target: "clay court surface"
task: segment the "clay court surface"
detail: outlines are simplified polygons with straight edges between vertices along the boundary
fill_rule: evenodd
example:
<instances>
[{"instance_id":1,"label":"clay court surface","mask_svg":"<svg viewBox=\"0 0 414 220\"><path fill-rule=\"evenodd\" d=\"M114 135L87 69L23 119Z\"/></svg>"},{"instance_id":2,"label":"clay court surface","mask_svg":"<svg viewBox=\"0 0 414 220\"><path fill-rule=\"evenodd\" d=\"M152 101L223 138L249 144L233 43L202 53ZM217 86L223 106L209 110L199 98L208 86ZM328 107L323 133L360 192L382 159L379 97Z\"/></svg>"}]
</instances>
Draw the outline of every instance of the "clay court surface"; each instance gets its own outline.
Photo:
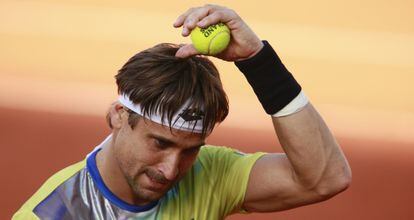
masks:
<instances>
[{"instance_id":1,"label":"clay court surface","mask_svg":"<svg viewBox=\"0 0 414 220\"><path fill-rule=\"evenodd\" d=\"M215 2L235 9L261 38L269 41L298 81L337 138L349 160L353 173L353 182L348 190L325 202L279 213L242 215L233 216L228 219L251 219L386 220L414 220L414 85L414 36L413 15L414 1L400 0L356 0L272 1L268 0L248 1L229 1L219 0ZM48 0L26 1L1 0L0 7L0 166L1 171L0 192L0 220L7 219L34 193L47 178L59 170L80 160L110 133L104 121L105 112L109 104L116 99L116 88L113 77L126 60L137 52L162 42L189 43L172 25L178 15L188 8L205 4L200 1L166 1L162 0L142 1L130 0L116 1L88 0L54 1ZM230 99L230 115L208 140L210 144L232 146L246 152L262 151L281 152L270 121L245 79L233 64L212 59L220 71L224 87Z\"/></svg>"},{"instance_id":2,"label":"clay court surface","mask_svg":"<svg viewBox=\"0 0 414 220\"><path fill-rule=\"evenodd\" d=\"M87 153L109 133L103 118L99 117L19 110L15 109L0 108L1 133L0 144L2 151L0 158L1 180L1 192L0 203L2 207L0 214L0 219L9 219L14 211L51 175L60 169L77 161L82 160ZM266 214L257 214L233 216L227 219L316 219L320 220L343 219L414 219L412 198L414 198L414 158L414 151L406 144L378 140L372 141L347 138L338 138L347 156L354 172L352 186L346 191L336 197L322 203L278 213ZM275 138L271 132L267 133L221 127L209 139L209 144L224 145L230 145L247 152L260 151L281 151L275 144Z\"/></svg>"}]
</instances>

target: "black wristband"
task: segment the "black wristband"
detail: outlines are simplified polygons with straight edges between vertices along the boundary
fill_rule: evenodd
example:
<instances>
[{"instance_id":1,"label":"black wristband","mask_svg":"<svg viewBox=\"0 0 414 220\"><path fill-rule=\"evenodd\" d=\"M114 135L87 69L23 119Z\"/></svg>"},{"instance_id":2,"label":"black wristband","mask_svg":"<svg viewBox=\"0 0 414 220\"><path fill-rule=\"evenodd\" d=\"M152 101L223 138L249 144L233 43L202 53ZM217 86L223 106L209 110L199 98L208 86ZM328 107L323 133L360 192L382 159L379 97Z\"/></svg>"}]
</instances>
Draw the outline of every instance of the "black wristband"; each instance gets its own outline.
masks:
<instances>
[{"instance_id":1,"label":"black wristband","mask_svg":"<svg viewBox=\"0 0 414 220\"><path fill-rule=\"evenodd\" d=\"M264 46L260 52L253 57L249 59L235 62L235 64L245 76L252 87L256 95L267 113L273 115L290 103L301 91L301 87L283 64L278 56L271 46L267 41L263 41Z\"/></svg>"}]
</instances>

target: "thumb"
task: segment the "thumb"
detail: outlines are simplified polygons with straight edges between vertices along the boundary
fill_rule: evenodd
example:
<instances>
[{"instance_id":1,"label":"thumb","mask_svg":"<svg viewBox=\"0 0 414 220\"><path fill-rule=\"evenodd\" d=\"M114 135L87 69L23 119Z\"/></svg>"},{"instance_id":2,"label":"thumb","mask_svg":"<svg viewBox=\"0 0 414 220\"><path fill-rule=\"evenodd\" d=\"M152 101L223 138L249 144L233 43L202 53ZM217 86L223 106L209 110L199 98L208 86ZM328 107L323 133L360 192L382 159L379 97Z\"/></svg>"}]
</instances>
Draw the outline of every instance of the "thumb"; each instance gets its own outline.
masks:
<instances>
[{"instance_id":1,"label":"thumb","mask_svg":"<svg viewBox=\"0 0 414 220\"><path fill-rule=\"evenodd\" d=\"M186 44L182 46L181 46L178 50L175 55L177 57L185 58L191 56L200 54L194 47L192 44Z\"/></svg>"}]
</instances>

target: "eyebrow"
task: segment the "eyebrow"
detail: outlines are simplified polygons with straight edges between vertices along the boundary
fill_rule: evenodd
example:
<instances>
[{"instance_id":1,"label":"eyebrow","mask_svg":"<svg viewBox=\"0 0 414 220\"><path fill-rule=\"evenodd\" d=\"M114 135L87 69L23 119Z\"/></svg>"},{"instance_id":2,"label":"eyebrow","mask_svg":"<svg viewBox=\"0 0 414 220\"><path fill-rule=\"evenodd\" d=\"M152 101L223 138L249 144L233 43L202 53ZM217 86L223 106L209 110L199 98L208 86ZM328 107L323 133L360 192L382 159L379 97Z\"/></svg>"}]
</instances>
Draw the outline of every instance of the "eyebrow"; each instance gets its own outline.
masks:
<instances>
[{"instance_id":1,"label":"eyebrow","mask_svg":"<svg viewBox=\"0 0 414 220\"><path fill-rule=\"evenodd\" d=\"M158 134L148 134L147 136L151 138L154 138L162 141L168 144L168 145L172 145L176 144L175 142L169 139L162 136L156 135ZM199 144L192 146L186 149L194 148L198 148L206 144L205 143L204 141Z\"/></svg>"},{"instance_id":2,"label":"eyebrow","mask_svg":"<svg viewBox=\"0 0 414 220\"><path fill-rule=\"evenodd\" d=\"M176 144L175 142L162 136L161 136L154 134L149 134L147 135L151 138L154 138L162 141L168 144Z\"/></svg>"}]
</instances>

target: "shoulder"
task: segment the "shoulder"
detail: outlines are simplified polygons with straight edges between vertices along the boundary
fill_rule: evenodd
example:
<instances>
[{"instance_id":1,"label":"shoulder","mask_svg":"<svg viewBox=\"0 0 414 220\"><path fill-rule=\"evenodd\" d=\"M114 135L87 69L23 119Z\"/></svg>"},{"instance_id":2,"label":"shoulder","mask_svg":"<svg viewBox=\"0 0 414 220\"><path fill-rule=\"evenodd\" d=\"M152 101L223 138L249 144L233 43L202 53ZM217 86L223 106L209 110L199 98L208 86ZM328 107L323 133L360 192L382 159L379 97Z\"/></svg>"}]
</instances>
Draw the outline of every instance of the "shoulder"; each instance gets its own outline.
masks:
<instances>
[{"instance_id":1,"label":"shoulder","mask_svg":"<svg viewBox=\"0 0 414 220\"><path fill-rule=\"evenodd\" d=\"M195 165L197 169L201 168L202 172L200 172L199 178L202 178L202 181L195 181L193 182L203 184L203 187L197 187L205 191L200 193L200 198L210 201L222 213L217 216L226 216L232 212L236 212L240 210L243 202L248 183L250 173L257 160L266 153L262 152L250 153L245 153L241 152L236 149L223 146L217 146L205 145L200 150L199 156ZM204 195L210 195L209 200Z\"/></svg>"},{"instance_id":2,"label":"shoulder","mask_svg":"<svg viewBox=\"0 0 414 220\"><path fill-rule=\"evenodd\" d=\"M26 201L22 207L17 211L13 217L13 219L33 219L34 214L32 212L34 208L44 200L60 185L84 168L85 168L86 162L85 160L79 162L69 166L63 169L56 173L52 176L38 189L36 193L32 195L30 199Z\"/></svg>"},{"instance_id":3,"label":"shoulder","mask_svg":"<svg viewBox=\"0 0 414 220\"><path fill-rule=\"evenodd\" d=\"M206 145L202 147L201 146L200 152L198 158L201 159L213 159L217 156L230 155L234 153L238 153L242 154L241 152L235 149L229 147L223 146Z\"/></svg>"},{"instance_id":4,"label":"shoulder","mask_svg":"<svg viewBox=\"0 0 414 220\"><path fill-rule=\"evenodd\" d=\"M236 149L223 146L218 146L206 145L201 148L196 164L198 163L202 167L205 172L209 172L213 171L216 175L220 173L227 173L231 172L236 173L249 173L254 163L262 156L266 154L264 152L248 153L244 153Z\"/></svg>"},{"instance_id":5,"label":"shoulder","mask_svg":"<svg viewBox=\"0 0 414 220\"><path fill-rule=\"evenodd\" d=\"M236 160L254 160L265 154L265 153L261 152L251 153L245 153L233 148L232 148L224 146L204 145L200 150L200 152L198 156L198 160L202 162L223 162L229 160L233 161Z\"/></svg>"},{"instance_id":6,"label":"shoulder","mask_svg":"<svg viewBox=\"0 0 414 220\"><path fill-rule=\"evenodd\" d=\"M196 164L199 163L205 168L208 168L218 163L223 160L225 160L226 155L229 155L236 150L223 146L204 145L200 150L199 154L197 158Z\"/></svg>"},{"instance_id":7,"label":"shoulder","mask_svg":"<svg viewBox=\"0 0 414 220\"><path fill-rule=\"evenodd\" d=\"M12 220L38 220L41 219L37 217L32 211L28 210L20 210L14 214L12 218Z\"/></svg>"}]
</instances>

